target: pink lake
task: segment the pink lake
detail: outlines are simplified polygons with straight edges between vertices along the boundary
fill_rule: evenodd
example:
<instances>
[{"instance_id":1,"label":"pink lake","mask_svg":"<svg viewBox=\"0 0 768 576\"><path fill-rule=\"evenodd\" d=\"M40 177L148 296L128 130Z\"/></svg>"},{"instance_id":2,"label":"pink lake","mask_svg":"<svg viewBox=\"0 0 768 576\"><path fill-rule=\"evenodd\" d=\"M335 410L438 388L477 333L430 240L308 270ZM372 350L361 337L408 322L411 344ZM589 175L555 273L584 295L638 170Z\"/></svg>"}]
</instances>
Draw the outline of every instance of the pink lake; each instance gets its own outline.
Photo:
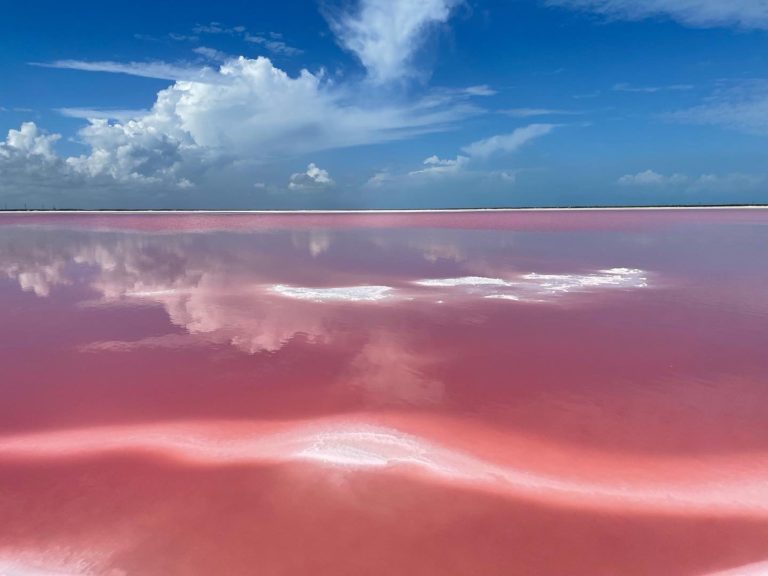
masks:
<instances>
[{"instance_id":1,"label":"pink lake","mask_svg":"<svg viewBox=\"0 0 768 576\"><path fill-rule=\"evenodd\" d=\"M660 576L760 575L768 571L768 209L370 214L0 215L0 576L291 576L295 575Z\"/></svg>"}]
</instances>

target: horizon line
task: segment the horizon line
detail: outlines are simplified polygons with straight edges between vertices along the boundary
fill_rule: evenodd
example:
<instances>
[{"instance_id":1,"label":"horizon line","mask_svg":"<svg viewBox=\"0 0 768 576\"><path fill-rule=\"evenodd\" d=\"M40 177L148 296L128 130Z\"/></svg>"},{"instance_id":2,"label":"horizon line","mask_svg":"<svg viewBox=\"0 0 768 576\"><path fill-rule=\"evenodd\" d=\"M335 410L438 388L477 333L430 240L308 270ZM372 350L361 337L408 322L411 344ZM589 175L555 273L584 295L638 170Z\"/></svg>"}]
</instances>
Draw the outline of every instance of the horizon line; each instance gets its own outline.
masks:
<instances>
[{"instance_id":1,"label":"horizon line","mask_svg":"<svg viewBox=\"0 0 768 576\"><path fill-rule=\"evenodd\" d=\"M166 208L142 209L2 209L0 214L120 214L260 214L264 215L273 214L378 214L439 213L498 212L574 211L610 211L633 210L702 210L725 209L768 209L768 204L729 204L727 205L668 205L646 206L584 206L538 207L467 208L421 209L295 209L254 210L246 209L182 209Z\"/></svg>"}]
</instances>

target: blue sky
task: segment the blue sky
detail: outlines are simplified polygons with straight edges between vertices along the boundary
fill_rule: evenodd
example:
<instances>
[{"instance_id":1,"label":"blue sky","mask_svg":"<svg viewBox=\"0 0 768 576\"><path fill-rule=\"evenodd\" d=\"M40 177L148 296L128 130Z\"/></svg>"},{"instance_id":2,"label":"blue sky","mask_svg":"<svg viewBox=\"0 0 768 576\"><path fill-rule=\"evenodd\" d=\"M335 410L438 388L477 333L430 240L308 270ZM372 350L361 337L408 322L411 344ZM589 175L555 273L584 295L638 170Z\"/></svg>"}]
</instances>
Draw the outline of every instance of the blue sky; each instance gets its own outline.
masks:
<instances>
[{"instance_id":1,"label":"blue sky","mask_svg":"<svg viewBox=\"0 0 768 576\"><path fill-rule=\"evenodd\" d=\"M177 3L139 0L111 9L102 2L14 2L5 7L0 29L0 206L225 208L407 208L768 202L768 168L765 161L768 125L768 4L763 0L295 0L276 2L188 2L181 10Z\"/></svg>"}]
</instances>

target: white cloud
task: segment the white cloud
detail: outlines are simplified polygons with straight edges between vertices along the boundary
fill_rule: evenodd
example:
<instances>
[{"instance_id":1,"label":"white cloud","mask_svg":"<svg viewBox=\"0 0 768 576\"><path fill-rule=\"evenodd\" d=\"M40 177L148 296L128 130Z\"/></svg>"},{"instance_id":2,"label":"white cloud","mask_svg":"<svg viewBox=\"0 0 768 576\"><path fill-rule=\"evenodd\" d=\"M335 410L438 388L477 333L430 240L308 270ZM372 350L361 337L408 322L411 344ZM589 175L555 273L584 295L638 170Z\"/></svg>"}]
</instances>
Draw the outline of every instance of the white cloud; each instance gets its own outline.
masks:
<instances>
[{"instance_id":1,"label":"white cloud","mask_svg":"<svg viewBox=\"0 0 768 576\"><path fill-rule=\"evenodd\" d=\"M754 189L765 185L767 180L765 175L738 173L731 173L722 175L714 174L704 174L695 179L691 185L692 190L697 191L736 191Z\"/></svg>"},{"instance_id":2,"label":"white cloud","mask_svg":"<svg viewBox=\"0 0 768 576\"><path fill-rule=\"evenodd\" d=\"M179 80L159 93L151 110L118 118L115 112L68 109L61 111L67 115L90 118L90 123L78 133L79 140L90 149L80 156L67 158L58 169L80 177L109 178L116 182L149 183L187 188L210 167L237 161L239 165L267 163L275 159L301 155L320 150L386 142L446 129L477 110L462 103L460 97L401 104L370 105L352 91L305 70L292 77L265 58L249 59L242 57L225 62L217 71L203 67L197 75L206 81ZM311 175L304 175L315 184L329 184ZM92 69L107 70L101 62ZM131 63L127 68L140 74ZM118 65L114 71L124 71ZM42 139L38 147L49 140Z\"/></svg>"},{"instance_id":3,"label":"white cloud","mask_svg":"<svg viewBox=\"0 0 768 576\"><path fill-rule=\"evenodd\" d=\"M768 561L740 566L736 568L723 571L709 573L704 576L762 576L768 573Z\"/></svg>"},{"instance_id":4,"label":"white cloud","mask_svg":"<svg viewBox=\"0 0 768 576\"><path fill-rule=\"evenodd\" d=\"M655 188L673 187L690 192L737 192L756 188L766 183L766 177L762 175L738 173L720 174L704 174L692 177L684 174L677 173L670 175L665 175L649 169L635 174L628 174L621 177L617 180L618 185L626 186Z\"/></svg>"},{"instance_id":5,"label":"white cloud","mask_svg":"<svg viewBox=\"0 0 768 576\"><path fill-rule=\"evenodd\" d=\"M753 80L720 90L711 97L703 104L667 115L669 119L687 123L718 126L749 133L768 134L768 80Z\"/></svg>"},{"instance_id":6,"label":"white cloud","mask_svg":"<svg viewBox=\"0 0 768 576\"><path fill-rule=\"evenodd\" d=\"M706 28L724 26L734 26L751 29L768 29L768 4L763 0L546 0L549 5L560 6L593 11L613 18L629 20L639 20L651 17L667 17L688 26Z\"/></svg>"},{"instance_id":7,"label":"white cloud","mask_svg":"<svg viewBox=\"0 0 768 576\"><path fill-rule=\"evenodd\" d=\"M584 293L615 289L636 289L649 287L649 275L645 270L625 268L612 268L585 274L548 274L530 273L517 275L511 279L477 276L470 276L450 278L435 278L416 280L414 284L435 291L437 295L447 301L453 295L480 297L486 299L544 303L553 301L571 293Z\"/></svg>"},{"instance_id":8,"label":"white cloud","mask_svg":"<svg viewBox=\"0 0 768 576\"><path fill-rule=\"evenodd\" d=\"M291 286L279 284L272 286L271 290L275 293L288 298L318 302L332 302L336 301L359 302L369 302L382 300L390 297L390 293L393 289L388 286L357 286L324 288Z\"/></svg>"},{"instance_id":9,"label":"white cloud","mask_svg":"<svg viewBox=\"0 0 768 576\"><path fill-rule=\"evenodd\" d=\"M517 108L502 110L501 113L516 118L528 118L540 116L565 115L578 115L582 113L578 111L572 111L560 109L540 108L524 108Z\"/></svg>"},{"instance_id":10,"label":"white cloud","mask_svg":"<svg viewBox=\"0 0 768 576\"><path fill-rule=\"evenodd\" d=\"M635 86L628 83L617 83L612 88L612 90L618 92L651 94L661 92L689 91L693 89L694 85L684 84L677 84L657 86Z\"/></svg>"},{"instance_id":11,"label":"white cloud","mask_svg":"<svg viewBox=\"0 0 768 576\"><path fill-rule=\"evenodd\" d=\"M214 62L224 62L232 57L231 56L219 50L210 47L200 46L201 47L194 48L193 52L203 57L204 58Z\"/></svg>"},{"instance_id":12,"label":"white cloud","mask_svg":"<svg viewBox=\"0 0 768 576\"><path fill-rule=\"evenodd\" d=\"M33 122L24 122L18 130L10 130L5 141L0 140L0 192L5 202L11 200L16 207L33 206L38 207L41 198L45 198L49 205L54 204L61 195L61 189L81 190L84 178L70 169L54 150L54 145L60 138L60 134L48 134L43 131Z\"/></svg>"},{"instance_id":13,"label":"white cloud","mask_svg":"<svg viewBox=\"0 0 768 576\"><path fill-rule=\"evenodd\" d=\"M199 40L199 37L195 35L191 35L174 33L169 33L167 37L174 41L183 42L190 42ZM140 34L133 35L138 39L146 39L151 40L154 38L152 36Z\"/></svg>"},{"instance_id":14,"label":"white cloud","mask_svg":"<svg viewBox=\"0 0 768 576\"><path fill-rule=\"evenodd\" d=\"M168 80L182 80L198 82L211 82L218 78L212 69L196 67L189 65L179 65L162 62L129 62L125 63L110 61L59 60L48 63L32 63L32 65L42 67L78 70L90 72L98 72L122 74L141 77Z\"/></svg>"},{"instance_id":15,"label":"white cloud","mask_svg":"<svg viewBox=\"0 0 768 576\"><path fill-rule=\"evenodd\" d=\"M123 123L111 123L104 119L92 119L89 125L79 132L81 139L91 147L90 153L66 159L67 165L76 172L92 177L105 175L110 176L116 180L138 182L167 182L180 183L183 178L184 161L197 151L194 141L183 130L161 130L154 126L154 118L151 114L143 118Z\"/></svg>"},{"instance_id":16,"label":"white cloud","mask_svg":"<svg viewBox=\"0 0 768 576\"><path fill-rule=\"evenodd\" d=\"M289 45L281 39L276 38L274 34L267 35L256 35L247 33L243 36L245 41L254 44L260 45L264 47L270 52L279 56L297 56L302 54L303 50L294 47Z\"/></svg>"},{"instance_id":17,"label":"white cloud","mask_svg":"<svg viewBox=\"0 0 768 576\"><path fill-rule=\"evenodd\" d=\"M10 129L5 142L0 142L0 160L8 161L34 159L52 163L57 158L53 147L56 141L60 139L60 134L45 134L38 128L34 122L26 122L21 125L20 130Z\"/></svg>"},{"instance_id":18,"label":"white cloud","mask_svg":"<svg viewBox=\"0 0 768 576\"><path fill-rule=\"evenodd\" d=\"M423 175L436 175L453 174L458 172L464 168L470 160L468 157L459 155L454 159L442 159L435 155L423 160L424 168L408 173L412 176Z\"/></svg>"},{"instance_id":19,"label":"white cloud","mask_svg":"<svg viewBox=\"0 0 768 576\"><path fill-rule=\"evenodd\" d=\"M628 174L623 176L618 179L618 184L625 186L662 186L672 184L678 184L686 182L688 178L681 174L675 174L668 176L661 174L649 169L635 174Z\"/></svg>"},{"instance_id":20,"label":"white cloud","mask_svg":"<svg viewBox=\"0 0 768 576\"><path fill-rule=\"evenodd\" d=\"M422 0L415 2L411 0L360 0L357 11L344 13L339 16L329 16L329 21L342 46L356 55L367 70L371 80L377 83L384 83L412 76L414 72L411 68L413 57L424 41L429 30L434 25L447 22L454 7L460 0Z\"/></svg>"},{"instance_id":21,"label":"white cloud","mask_svg":"<svg viewBox=\"0 0 768 576\"><path fill-rule=\"evenodd\" d=\"M487 85L478 85L474 86L470 86L464 89L464 91L467 95L474 96L492 96L497 94L496 90Z\"/></svg>"},{"instance_id":22,"label":"white cloud","mask_svg":"<svg viewBox=\"0 0 768 576\"><path fill-rule=\"evenodd\" d=\"M68 107L66 108L59 108L55 110L66 117L84 119L88 120L95 119L118 120L123 122L143 116L149 113L149 110L114 109L100 109L88 108Z\"/></svg>"},{"instance_id":23,"label":"white cloud","mask_svg":"<svg viewBox=\"0 0 768 576\"><path fill-rule=\"evenodd\" d=\"M216 21L212 21L207 24L198 24L191 30L196 34L210 34L215 35L219 34L230 35L236 35L245 32L245 27L241 26L228 26Z\"/></svg>"},{"instance_id":24,"label":"white cloud","mask_svg":"<svg viewBox=\"0 0 768 576\"><path fill-rule=\"evenodd\" d=\"M493 173L495 175L501 180L511 184L514 184L517 180L518 172L520 171L514 170L513 171L507 170L501 170Z\"/></svg>"},{"instance_id":25,"label":"white cloud","mask_svg":"<svg viewBox=\"0 0 768 576\"><path fill-rule=\"evenodd\" d=\"M506 134L496 135L489 138L477 141L461 149L471 157L484 159L497 154L511 153L515 152L528 142L532 140L548 134L554 130L557 126L552 124L533 124L528 126L516 129L512 133Z\"/></svg>"},{"instance_id":26,"label":"white cloud","mask_svg":"<svg viewBox=\"0 0 768 576\"><path fill-rule=\"evenodd\" d=\"M276 32L262 33L250 33L245 26L227 26L218 22L213 22L203 25L198 25L193 28L193 33L197 35L224 35L237 37L251 44L256 44L261 46L274 55L290 57L302 54L303 50L291 46L284 41L282 34ZM198 36L175 35L171 35L172 38L182 40L195 40Z\"/></svg>"},{"instance_id":27,"label":"white cloud","mask_svg":"<svg viewBox=\"0 0 768 576\"><path fill-rule=\"evenodd\" d=\"M517 129L509 134L498 135L473 143L461 149L466 155L459 154L453 159L440 158L436 155L431 156L424 160L422 168L409 172L407 176L438 176L463 174L478 177L490 177L509 183L515 183L517 176L517 171L504 170L484 171L468 170L469 166L476 160L486 160L494 155L514 153L528 142L551 132L558 125L544 124L533 124ZM367 183L371 186L380 186L393 180L386 172L384 176L376 175Z\"/></svg>"},{"instance_id":28,"label":"white cloud","mask_svg":"<svg viewBox=\"0 0 768 576\"><path fill-rule=\"evenodd\" d=\"M364 185L365 187L374 188L379 188L386 185L396 182L397 177L393 175L387 170L383 170L376 173L368 179Z\"/></svg>"},{"instance_id":29,"label":"white cloud","mask_svg":"<svg viewBox=\"0 0 768 576\"><path fill-rule=\"evenodd\" d=\"M324 188L335 185L327 170L318 167L315 163L310 163L307 168L306 172L292 174L289 181L289 188L295 190Z\"/></svg>"}]
</instances>

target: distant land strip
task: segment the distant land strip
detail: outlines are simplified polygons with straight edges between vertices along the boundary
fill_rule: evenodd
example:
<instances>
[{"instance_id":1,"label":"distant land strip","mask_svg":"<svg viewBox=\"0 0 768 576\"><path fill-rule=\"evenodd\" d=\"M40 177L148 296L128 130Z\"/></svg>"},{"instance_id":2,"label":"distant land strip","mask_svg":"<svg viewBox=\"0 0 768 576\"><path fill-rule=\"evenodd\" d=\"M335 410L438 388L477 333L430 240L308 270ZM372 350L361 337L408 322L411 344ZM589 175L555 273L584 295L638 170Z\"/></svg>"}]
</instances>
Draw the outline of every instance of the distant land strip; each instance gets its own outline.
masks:
<instances>
[{"instance_id":1,"label":"distant land strip","mask_svg":"<svg viewBox=\"0 0 768 576\"><path fill-rule=\"evenodd\" d=\"M630 205L622 206L570 206L548 207L506 207L419 209L319 209L315 210L261 209L177 209L170 208L140 209L127 208L89 209L62 208L60 209L34 208L6 209L0 210L0 214L73 214L167 214L171 213L186 214L290 214L371 214L382 213L386 214L411 213L456 213L479 212L514 212L537 211L595 211L646 210L700 210L723 209L768 209L768 204L717 204L713 205L667 205L645 206Z\"/></svg>"}]
</instances>

